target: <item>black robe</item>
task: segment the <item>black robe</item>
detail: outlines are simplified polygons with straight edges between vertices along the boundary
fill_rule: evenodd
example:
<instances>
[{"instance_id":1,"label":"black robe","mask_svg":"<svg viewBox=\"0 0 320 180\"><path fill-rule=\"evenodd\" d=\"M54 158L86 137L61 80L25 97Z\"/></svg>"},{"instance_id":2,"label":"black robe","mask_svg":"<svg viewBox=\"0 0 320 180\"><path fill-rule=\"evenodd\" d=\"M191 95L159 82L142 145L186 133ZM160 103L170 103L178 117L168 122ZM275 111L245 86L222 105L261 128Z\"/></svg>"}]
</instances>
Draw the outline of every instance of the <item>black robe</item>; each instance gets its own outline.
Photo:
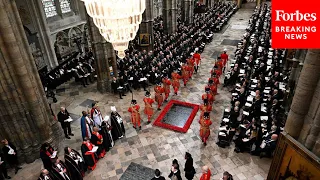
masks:
<instances>
[{"instance_id":1,"label":"black robe","mask_svg":"<svg viewBox=\"0 0 320 180\"><path fill-rule=\"evenodd\" d=\"M123 122L122 121L119 125L117 118L118 117L122 118L121 117L117 112L111 112L111 127L112 125L111 133L114 141L120 138L120 137L125 135L125 130Z\"/></svg>"},{"instance_id":2,"label":"black robe","mask_svg":"<svg viewBox=\"0 0 320 180\"><path fill-rule=\"evenodd\" d=\"M107 125L105 121L103 121L101 125L101 130L99 132L103 137L103 145L108 152L113 146L112 143L112 138L108 132Z\"/></svg>"},{"instance_id":3,"label":"black robe","mask_svg":"<svg viewBox=\"0 0 320 180\"><path fill-rule=\"evenodd\" d=\"M50 173L46 175L49 179L50 180L56 180L56 178ZM39 180L46 180L44 175L41 174L38 179ZM58 178L58 180L59 180L59 179Z\"/></svg>"},{"instance_id":4,"label":"black robe","mask_svg":"<svg viewBox=\"0 0 320 180\"><path fill-rule=\"evenodd\" d=\"M84 144L82 144L81 147L82 156L84 159L86 165L92 167L95 165L95 159L93 158L97 158L95 156L95 154L85 155L88 150L89 152L89 148Z\"/></svg>"},{"instance_id":5,"label":"black robe","mask_svg":"<svg viewBox=\"0 0 320 180\"><path fill-rule=\"evenodd\" d=\"M50 172L54 180L67 180L58 172L60 172L56 166L55 164L54 164ZM69 178L70 180L74 180L72 179L71 179L70 172L66 165L63 161L60 160L60 164L64 166L67 170L66 174Z\"/></svg>"},{"instance_id":6,"label":"black robe","mask_svg":"<svg viewBox=\"0 0 320 180\"><path fill-rule=\"evenodd\" d=\"M96 146L98 146L98 148L97 152L96 152L98 156L102 153L104 149L107 150L103 144L103 141L102 144L100 144L101 140L95 135L97 134L92 133L90 142ZM101 133L102 137L103 137L103 136Z\"/></svg>"},{"instance_id":7,"label":"black robe","mask_svg":"<svg viewBox=\"0 0 320 180\"><path fill-rule=\"evenodd\" d=\"M45 169L49 170L51 169L53 164L52 165L51 159L49 155L53 155L52 154L54 151L55 150L51 147L49 147L48 150L44 151L45 150L40 150L40 157L43 163Z\"/></svg>"},{"instance_id":8,"label":"black robe","mask_svg":"<svg viewBox=\"0 0 320 180\"><path fill-rule=\"evenodd\" d=\"M85 170L85 167L84 162L79 162L77 163L71 155L65 154L64 159L65 157L65 163L70 172L71 179L74 180L81 180L83 179L82 174L84 174ZM77 151L73 150L72 150L76 155L81 157L79 153Z\"/></svg>"}]
</instances>

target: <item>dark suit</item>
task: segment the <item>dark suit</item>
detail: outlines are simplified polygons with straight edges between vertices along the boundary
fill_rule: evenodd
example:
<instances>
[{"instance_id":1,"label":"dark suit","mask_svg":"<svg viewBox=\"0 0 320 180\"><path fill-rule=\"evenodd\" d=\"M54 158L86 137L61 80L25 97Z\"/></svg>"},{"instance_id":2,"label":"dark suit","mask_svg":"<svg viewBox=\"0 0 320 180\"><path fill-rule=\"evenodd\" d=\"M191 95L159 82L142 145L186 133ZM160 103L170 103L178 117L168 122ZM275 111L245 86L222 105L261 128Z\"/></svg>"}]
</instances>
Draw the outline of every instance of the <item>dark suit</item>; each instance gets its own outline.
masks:
<instances>
[{"instance_id":1,"label":"dark suit","mask_svg":"<svg viewBox=\"0 0 320 180\"><path fill-rule=\"evenodd\" d=\"M14 154L9 154L10 148L6 146L3 147L2 150L7 163L11 166L16 168L14 169L17 171L19 169L18 164L18 160L16 147L12 144L9 141L8 146L9 146L14 150Z\"/></svg>"},{"instance_id":2,"label":"dark suit","mask_svg":"<svg viewBox=\"0 0 320 180\"><path fill-rule=\"evenodd\" d=\"M1 165L0 163L0 180L5 180L3 179L8 177L6 166L6 162L5 164L4 158L5 158L3 154L1 153L0 152L0 157L1 161L4 161Z\"/></svg>"},{"instance_id":3,"label":"dark suit","mask_svg":"<svg viewBox=\"0 0 320 180\"><path fill-rule=\"evenodd\" d=\"M65 136L67 137L67 136L72 134L70 124L70 122L64 122L65 120L69 118L70 115L69 114L67 110L65 110L65 113L62 113L61 111L57 114L58 120L61 124L62 127L64 131Z\"/></svg>"}]
</instances>

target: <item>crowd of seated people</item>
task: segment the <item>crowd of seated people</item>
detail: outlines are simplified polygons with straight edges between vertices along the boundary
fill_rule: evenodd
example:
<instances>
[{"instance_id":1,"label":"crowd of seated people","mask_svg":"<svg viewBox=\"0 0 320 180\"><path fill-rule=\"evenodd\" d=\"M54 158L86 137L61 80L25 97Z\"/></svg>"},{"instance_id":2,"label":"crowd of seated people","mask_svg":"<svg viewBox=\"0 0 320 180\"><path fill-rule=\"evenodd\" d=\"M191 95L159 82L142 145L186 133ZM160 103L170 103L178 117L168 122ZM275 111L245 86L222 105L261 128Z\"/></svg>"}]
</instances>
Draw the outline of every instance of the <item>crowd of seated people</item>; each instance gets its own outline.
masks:
<instances>
[{"instance_id":1,"label":"crowd of seated people","mask_svg":"<svg viewBox=\"0 0 320 180\"><path fill-rule=\"evenodd\" d=\"M55 89L62 84L69 81L73 78L75 78L75 82L80 82L85 88L90 82L92 83L93 82L95 77L94 60L93 55L91 51L87 51L84 55L80 55L79 53L75 53L75 54L71 56L58 66L50 71L51 72L44 72L40 73L40 77L43 85L44 87L50 89L48 90L53 90Z\"/></svg>"},{"instance_id":2,"label":"crowd of seated people","mask_svg":"<svg viewBox=\"0 0 320 180\"><path fill-rule=\"evenodd\" d=\"M233 140L235 143L235 152L249 152L256 155L265 156L271 156L276 146L277 139L284 126L284 111L282 107L283 99L285 95L287 77L286 79L282 73L284 59L286 51L279 49L274 49L270 48L271 41L270 30L271 11L269 6L265 4L256 8L249 21L249 25L241 41L238 45L235 54L235 58L232 62L230 71L226 73L225 82L225 86L230 86L235 87L231 90L232 96L231 107L225 110L221 124L217 144L221 147L229 146Z\"/></svg>"},{"instance_id":3,"label":"crowd of seated people","mask_svg":"<svg viewBox=\"0 0 320 180\"><path fill-rule=\"evenodd\" d=\"M237 9L236 5L231 3L216 3L207 13L194 15L194 23L189 25L186 24L178 19L178 25L177 32L173 34L165 34L163 28L163 22L161 17L155 18L154 29L154 51L146 52L148 51L138 51L134 49L134 45L131 45L124 58L117 60L119 79L114 80L115 83L113 87L115 92L117 90L117 86L125 87L125 91L132 87L134 90L143 87L145 91L148 84L155 84L162 81L161 80L166 74L170 79L173 71L177 70L182 76L182 66L187 63L187 59L191 58L193 53L201 53L206 45L204 44L211 42L213 36L213 32L225 25L231 16L231 15L235 13ZM197 72L197 67L194 72Z\"/></svg>"}]
</instances>

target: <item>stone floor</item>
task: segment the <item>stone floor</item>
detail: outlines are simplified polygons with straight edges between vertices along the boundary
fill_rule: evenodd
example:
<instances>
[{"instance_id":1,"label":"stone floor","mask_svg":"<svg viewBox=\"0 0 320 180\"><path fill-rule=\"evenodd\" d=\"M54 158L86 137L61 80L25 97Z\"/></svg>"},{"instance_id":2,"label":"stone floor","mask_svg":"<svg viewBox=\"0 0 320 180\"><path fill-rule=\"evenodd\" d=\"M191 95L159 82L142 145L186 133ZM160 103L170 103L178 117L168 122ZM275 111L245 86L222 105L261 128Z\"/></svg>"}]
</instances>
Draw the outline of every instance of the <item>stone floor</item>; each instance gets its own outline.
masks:
<instances>
[{"instance_id":1,"label":"stone floor","mask_svg":"<svg viewBox=\"0 0 320 180\"><path fill-rule=\"evenodd\" d=\"M225 149L219 147L215 144L218 130L223 111L230 103L230 94L228 90L222 87L219 87L211 116L213 123L211 127L212 132L206 147L203 146L199 137L199 126L198 121L200 113L199 111L188 132L184 134L179 133L146 124L146 116L142 116L143 120L141 132L133 129L129 122L129 114L127 111L131 98L130 93L121 100L113 94L102 94L96 91L96 83L85 88L73 83L63 85L59 88L57 97L59 101L55 106L55 112L59 112L58 107L65 106L76 120L80 117L81 111L86 110L86 106L91 104L92 101L99 101L103 115L110 114L110 106L115 106L124 119L127 133L125 138L117 142L114 148L108 152L105 158L99 161L96 169L92 172L86 175L85 179L90 180L110 179L114 180L119 179L128 166L133 162L154 169L158 168L163 172L163 176L167 177L170 170L171 161L175 158L179 161L182 170L185 162L183 154L187 151L193 155L194 163L197 173L195 179L199 179L201 172L201 166L208 165L214 174L212 179L221 179L223 171L228 171L233 175L235 180L254 179L258 180L266 179L271 161L270 159L263 159L244 153L237 154L233 150L233 146ZM202 55L202 63L200 69L200 73L196 74L186 87L182 87L177 96L170 96L171 99L176 99L193 103L201 103L201 97L211 69L214 63L214 58L221 53L225 47L232 58L235 47L234 43L242 37L253 9L247 8L242 8L231 19L224 32L215 34L213 42L206 46L205 50ZM40 160L37 160L31 164L23 165L23 169L16 175L12 178L18 180L34 180L40 171L42 164ZM79 119L71 124L75 135L71 140L66 140L62 143L76 149L80 149L81 137ZM134 91L134 97L143 108L142 99L144 96L144 91ZM154 115L153 119L158 116L159 112ZM60 151L60 157L64 152Z\"/></svg>"}]
</instances>

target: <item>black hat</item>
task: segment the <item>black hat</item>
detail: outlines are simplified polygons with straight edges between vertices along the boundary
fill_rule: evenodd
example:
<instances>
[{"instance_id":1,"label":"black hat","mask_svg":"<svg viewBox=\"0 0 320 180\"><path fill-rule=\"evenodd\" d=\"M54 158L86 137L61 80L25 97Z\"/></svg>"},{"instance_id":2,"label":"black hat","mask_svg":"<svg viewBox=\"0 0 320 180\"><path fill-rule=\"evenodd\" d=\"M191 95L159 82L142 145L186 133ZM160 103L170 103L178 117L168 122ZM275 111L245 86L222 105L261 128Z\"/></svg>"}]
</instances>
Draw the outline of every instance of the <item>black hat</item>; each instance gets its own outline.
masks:
<instances>
[{"instance_id":1,"label":"black hat","mask_svg":"<svg viewBox=\"0 0 320 180\"><path fill-rule=\"evenodd\" d=\"M213 80L211 78L209 81L209 84L212 84L213 82Z\"/></svg>"},{"instance_id":2,"label":"black hat","mask_svg":"<svg viewBox=\"0 0 320 180\"><path fill-rule=\"evenodd\" d=\"M146 91L145 96L149 97L151 95L149 91Z\"/></svg>"},{"instance_id":3,"label":"black hat","mask_svg":"<svg viewBox=\"0 0 320 180\"><path fill-rule=\"evenodd\" d=\"M218 69L218 66L216 65L214 65L214 69Z\"/></svg>"},{"instance_id":4,"label":"black hat","mask_svg":"<svg viewBox=\"0 0 320 180\"><path fill-rule=\"evenodd\" d=\"M203 102L204 104L208 104L208 99L204 99Z\"/></svg>"},{"instance_id":5,"label":"black hat","mask_svg":"<svg viewBox=\"0 0 320 180\"><path fill-rule=\"evenodd\" d=\"M216 72L212 72L211 76L212 74L212 76L216 76Z\"/></svg>"},{"instance_id":6,"label":"black hat","mask_svg":"<svg viewBox=\"0 0 320 180\"><path fill-rule=\"evenodd\" d=\"M131 104L137 104L137 101L133 99L131 102Z\"/></svg>"},{"instance_id":7,"label":"black hat","mask_svg":"<svg viewBox=\"0 0 320 180\"><path fill-rule=\"evenodd\" d=\"M204 117L206 119L208 119L210 115L210 113L208 112L204 112L203 118Z\"/></svg>"},{"instance_id":8,"label":"black hat","mask_svg":"<svg viewBox=\"0 0 320 180\"><path fill-rule=\"evenodd\" d=\"M157 82L157 85L160 86L161 86L161 81Z\"/></svg>"},{"instance_id":9,"label":"black hat","mask_svg":"<svg viewBox=\"0 0 320 180\"><path fill-rule=\"evenodd\" d=\"M205 91L208 92L210 91L210 88L206 87L208 88L205 88Z\"/></svg>"},{"instance_id":10,"label":"black hat","mask_svg":"<svg viewBox=\"0 0 320 180\"><path fill-rule=\"evenodd\" d=\"M93 102L92 105L93 108L96 104L96 102Z\"/></svg>"}]
</instances>

